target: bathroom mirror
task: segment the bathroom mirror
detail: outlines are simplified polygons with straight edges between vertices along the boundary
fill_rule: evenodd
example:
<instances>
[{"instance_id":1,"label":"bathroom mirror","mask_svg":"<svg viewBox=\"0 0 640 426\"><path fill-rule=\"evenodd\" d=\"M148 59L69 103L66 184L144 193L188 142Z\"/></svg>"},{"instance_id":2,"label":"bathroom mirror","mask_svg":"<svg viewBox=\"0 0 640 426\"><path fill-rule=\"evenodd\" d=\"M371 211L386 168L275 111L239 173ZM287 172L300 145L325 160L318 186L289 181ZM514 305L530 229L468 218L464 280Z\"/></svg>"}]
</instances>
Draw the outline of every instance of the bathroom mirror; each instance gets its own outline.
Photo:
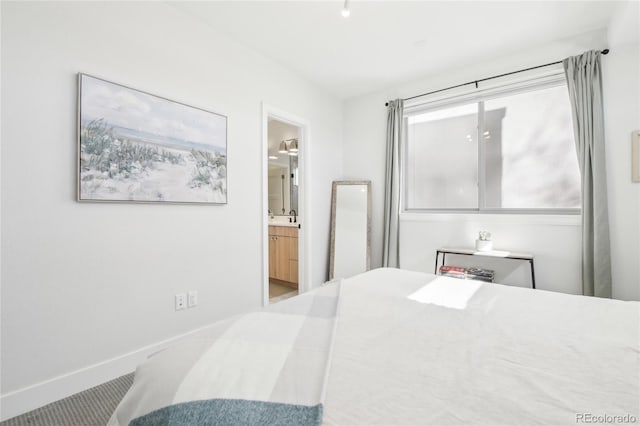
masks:
<instances>
[{"instance_id":1,"label":"bathroom mirror","mask_svg":"<svg viewBox=\"0 0 640 426\"><path fill-rule=\"evenodd\" d=\"M371 234L371 181L334 181L332 187L330 246L329 279L340 278L345 278L370 270Z\"/></svg>"},{"instance_id":2,"label":"bathroom mirror","mask_svg":"<svg viewBox=\"0 0 640 426\"><path fill-rule=\"evenodd\" d=\"M300 214L298 207L299 186L298 181L298 162L300 129L294 125L270 118L268 124L268 145L267 149L268 163L268 212L271 217L278 216L290 216L290 212L295 211L295 215Z\"/></svg>"},{"instance_id":3,"label":"bathroom mirror","mask_svg":"<svg viewBox=\"0 0 640 426\"><path fill-rule=\"evenodd\" d=\"M286 156L289 158L284 158L284 162L270 159L268 163L268 208L272 215L277 216L288 216L291 210L298 212L298 156Z\"/></svg>"}]
</instances>

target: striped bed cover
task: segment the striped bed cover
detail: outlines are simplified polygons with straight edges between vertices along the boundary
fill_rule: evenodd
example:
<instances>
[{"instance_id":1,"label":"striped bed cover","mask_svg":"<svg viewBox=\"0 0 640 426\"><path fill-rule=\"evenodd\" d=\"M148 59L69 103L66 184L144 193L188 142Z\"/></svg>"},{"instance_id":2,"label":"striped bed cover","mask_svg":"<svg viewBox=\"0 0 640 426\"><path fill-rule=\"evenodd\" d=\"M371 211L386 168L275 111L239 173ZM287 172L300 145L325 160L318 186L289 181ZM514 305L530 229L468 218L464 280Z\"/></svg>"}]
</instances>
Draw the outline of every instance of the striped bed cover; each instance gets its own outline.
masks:
<instances>
[{"instance_id":1,"label":"striped bed cover","mask_svg":"<svg viewBox=\"0 0 640 426\"><path fill-rule=\"evenodd\" d=\"M309 293L274 304L262 311L245 314L217 323L207 338L190 340L155 354L137 369L133 386L107 424L135 426L235 424L240 425L320 425L323 413L322 398L326 367L333 333L339 283L336 282Z\"/></svg>"}]
</instances>

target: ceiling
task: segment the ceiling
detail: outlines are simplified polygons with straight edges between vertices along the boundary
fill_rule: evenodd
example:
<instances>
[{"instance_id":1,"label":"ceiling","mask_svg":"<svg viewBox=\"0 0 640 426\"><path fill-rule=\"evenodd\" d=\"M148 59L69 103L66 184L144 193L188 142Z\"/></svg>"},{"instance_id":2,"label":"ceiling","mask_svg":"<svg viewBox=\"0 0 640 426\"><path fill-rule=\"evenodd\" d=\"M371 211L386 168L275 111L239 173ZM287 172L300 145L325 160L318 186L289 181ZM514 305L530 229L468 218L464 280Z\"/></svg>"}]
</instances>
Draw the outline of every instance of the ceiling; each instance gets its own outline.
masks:
<instances>
[{"instance_id":1,"label":"ceiling","mask_svg":"<svg viewBox=\"0 0 640 426\"><path fill-rule=\"evenodd\" d=\"M345 19L341 15L343 1L189 1L169 2L175 7L285 66L343 99L371 92L446 71L457 66L471 65L488 57L495 58L516 53L523 49L607 27L618 1L350 1L351 16Z\"/></svg>"}]
</instances>

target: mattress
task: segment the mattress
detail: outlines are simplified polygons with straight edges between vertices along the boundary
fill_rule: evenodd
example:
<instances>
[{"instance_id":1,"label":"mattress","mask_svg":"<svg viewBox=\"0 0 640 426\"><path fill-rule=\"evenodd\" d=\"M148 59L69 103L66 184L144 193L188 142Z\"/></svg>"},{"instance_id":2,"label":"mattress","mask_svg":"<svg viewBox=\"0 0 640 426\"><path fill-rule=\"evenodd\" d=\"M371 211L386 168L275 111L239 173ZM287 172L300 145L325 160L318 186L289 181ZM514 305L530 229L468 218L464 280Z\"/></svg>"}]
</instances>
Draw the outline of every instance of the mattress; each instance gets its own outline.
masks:
<instances>
[{"instance_id":1,"label":"mattress","mask_svg":"<svg viewBox=\"0 0 640 426\"><path fill-rule=\"evenodd\" d=\"M594 420L640 420L640 304L520 288L393 269L383 268L327 285L257 312L243 315L218 323L208 338L185 342L156 354L137 369L134 384L110 420L110 425L183 424L296 424L356 425L469 424L573 424Z\"/></svg>"}]
</instances>

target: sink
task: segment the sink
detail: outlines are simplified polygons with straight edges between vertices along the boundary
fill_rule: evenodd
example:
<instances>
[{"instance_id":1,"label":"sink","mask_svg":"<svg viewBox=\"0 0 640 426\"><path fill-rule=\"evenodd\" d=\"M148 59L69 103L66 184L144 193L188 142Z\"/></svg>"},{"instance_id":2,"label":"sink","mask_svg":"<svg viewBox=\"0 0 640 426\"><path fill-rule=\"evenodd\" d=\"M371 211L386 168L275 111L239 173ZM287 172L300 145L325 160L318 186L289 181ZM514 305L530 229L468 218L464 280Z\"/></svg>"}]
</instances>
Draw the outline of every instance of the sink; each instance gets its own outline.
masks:
<instances>
[{"instance_id":1,"label":"sink","mask_svg":"<svg viewBox=\"0 0 640 426\"><path fill-rule=\"evenodd\" d=\"M268 220L268 224L270 225L277 226L286 226L297 227L300 223L299 221L295 223L289 221L290 217L293 222L293 216L274 216L273 218L269 218Z\"/></svg>"}]
</instances>

